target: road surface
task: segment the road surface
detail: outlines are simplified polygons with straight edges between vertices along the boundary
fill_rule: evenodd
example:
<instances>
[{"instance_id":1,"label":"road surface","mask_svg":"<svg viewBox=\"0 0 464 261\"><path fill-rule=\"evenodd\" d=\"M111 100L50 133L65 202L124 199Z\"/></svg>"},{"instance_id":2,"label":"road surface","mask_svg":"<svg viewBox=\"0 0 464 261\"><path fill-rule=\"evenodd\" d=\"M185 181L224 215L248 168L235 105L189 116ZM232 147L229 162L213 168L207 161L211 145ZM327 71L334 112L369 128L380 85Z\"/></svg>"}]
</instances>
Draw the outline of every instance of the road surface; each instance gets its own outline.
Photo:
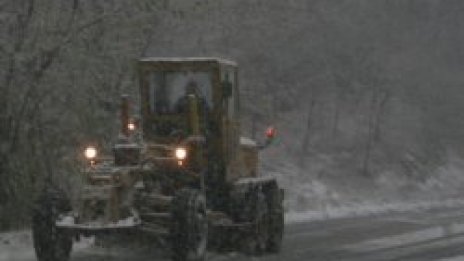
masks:
<instances>
[{"instance_id":1,"label":"road surface","mask_svg":"<svg viewBox=\"0 0 464 261\"><path fill-rule=\"evenodd\" d=\"M344 218L325 221L318 221L287 224L282 254L259 257L248 257L237 253L225 254L208 253L208 261L258 261L262 260L271 261L307 261L333 261L347 260L351 261L412 260L425 261L429 260L446 261L464 261L464 209L448 207L402 213L393 213L366 217ZM169 260L166 255L155 249L131 247L133 246L103 248L92 245L87 241L77 244L70 261L138 261ZM0 261L30 261L35 260L28 231L0 234Z\"/></svg>"}]
</instances>

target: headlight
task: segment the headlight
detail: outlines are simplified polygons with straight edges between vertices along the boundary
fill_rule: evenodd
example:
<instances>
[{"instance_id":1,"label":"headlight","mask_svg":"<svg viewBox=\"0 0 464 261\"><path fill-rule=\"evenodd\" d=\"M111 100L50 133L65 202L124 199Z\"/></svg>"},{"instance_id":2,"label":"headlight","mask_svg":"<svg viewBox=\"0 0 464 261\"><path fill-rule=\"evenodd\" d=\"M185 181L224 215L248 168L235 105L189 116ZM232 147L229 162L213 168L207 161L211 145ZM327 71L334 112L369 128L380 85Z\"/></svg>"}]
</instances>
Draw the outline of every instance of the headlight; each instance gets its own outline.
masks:
<instances>
[{"instance_id":1,"label":"headlight","mask_svg":"<svg viewBox=\"0 0 464 261\"><path fill-rule=\"evenodd\" d=\"M186 159L187 155L187 150L184 148L176 148L175 153L175 155L176 159L181 160L182 160Z\"/></svg>"},{"instance_id":2,"label":"headlight","mask_svg":"<svg viewBox=\"0 0 464 261\"><path fill-rule=\"evenodd\" d=\"M84 152L85 157L90 160L92 160L96 158L97 154L97 149L94 147L87 147Z\"/></svg>"},{"instance_id":3,"label":"headlight","mask_svg":"<svg viewBox=\"0 0 464 261\"><path fill-rule=\"evenodd\" d=\"M132 122L127 125L129 126L127 126L129 131L133 131L137 128L136 127L135 123Z\"/></svg>"}]
</instances>

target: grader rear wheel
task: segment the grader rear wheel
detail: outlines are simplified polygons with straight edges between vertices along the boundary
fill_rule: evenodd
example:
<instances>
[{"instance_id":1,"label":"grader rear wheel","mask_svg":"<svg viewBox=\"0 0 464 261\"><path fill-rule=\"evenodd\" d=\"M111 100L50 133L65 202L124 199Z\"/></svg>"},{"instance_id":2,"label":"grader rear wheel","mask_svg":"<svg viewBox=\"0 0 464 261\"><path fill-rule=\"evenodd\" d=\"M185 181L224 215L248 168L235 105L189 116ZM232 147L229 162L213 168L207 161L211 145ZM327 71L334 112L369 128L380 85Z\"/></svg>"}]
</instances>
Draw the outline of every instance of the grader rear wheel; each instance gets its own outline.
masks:
<instances>
[{"instance_id":1,"label":"grader rear wheel","mask_svg":"<svg viewBox=\"0 0 464 261\"><path fill-rule=\"evenodd\" d=\"M269 212L269 223L268 232L269 236L267 244L267 252L272 253L279 253L281 249L283 235L284 225L284 211L283 209L281 192L277 186L272 186L266 193Z\"/></svg>"},{"instance_id":2,"label":"grader rear wheel","mask_svg":"<svg viewBox=\"0 0 464 261\"><path fill-rule=\"evenodd\" d=\"M252 255L259 255L263 254L266 250L269 237L269 212L267 203L264 195L261 191L256 191L247 205L246 210L248 213L249 219L252 224L250 231L248 231L248 240L244 241L245 245L244 249L247 254Z\"/></svg>"}]
</instances>

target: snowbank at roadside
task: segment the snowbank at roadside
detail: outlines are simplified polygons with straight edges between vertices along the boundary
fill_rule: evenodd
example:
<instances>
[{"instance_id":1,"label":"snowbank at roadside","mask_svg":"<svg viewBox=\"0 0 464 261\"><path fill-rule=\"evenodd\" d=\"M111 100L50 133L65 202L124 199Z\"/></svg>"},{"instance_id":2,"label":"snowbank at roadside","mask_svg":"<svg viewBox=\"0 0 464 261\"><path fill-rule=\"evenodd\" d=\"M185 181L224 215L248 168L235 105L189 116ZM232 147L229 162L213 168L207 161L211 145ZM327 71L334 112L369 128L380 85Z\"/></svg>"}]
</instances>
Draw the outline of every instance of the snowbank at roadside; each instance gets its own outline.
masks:
<instances>
[{"instance_id":1,"label":"snowbank at roadside","mask_svg":"<svg viewBox=\"0 0 464 261\"><path fill-rule=\"evenodd\" d=\"M32 239L30 231L16 231L12 232L0 233L0 261L5 261L34 260L34 251L32 247Z\"/></svg>"},{"instance_id":2,"label":"snowbank at roadside","mask_svg":"<svg viewBox=\"0 0 464 261\"><path fill-rule=\"evenodd\" d=\"M291 211L287 212L285 218L286 223L295 223L319 220L332 219L350 217L363 216L395 212L403 212L418 211L442 207L457 207L464 206L464 199L449 199L447 200L426 201L406 202L375 204L368 204L352 205L332 207L328 205L325 209L302 211L301 212Z\"/></svg>"},{"instance_id":3,"label":"snowbank at roadside","mask_svg":"<svg viewBox=\"0 0 464 261\"><path fill-rule=\"evenodd\" d=\"M264 175L275 177L285 190L285 198L284 205L286 213L286 219L288 223L314 220L318 220L396 212L420 210L442 207L451 207L464 206L464 160L456 153L448 152L447 160L437 167L429 169L424 175L415 174L411 176L399 169L372 164L372 168L378 171L367 175L349 165L353 162L346 161L347 156L342 153L337 154L329 153L316 153L297 161L295 156L284 155L280 152L285 150L284 141L262 153L261 171Z\"/></svg>"}]
</instances>

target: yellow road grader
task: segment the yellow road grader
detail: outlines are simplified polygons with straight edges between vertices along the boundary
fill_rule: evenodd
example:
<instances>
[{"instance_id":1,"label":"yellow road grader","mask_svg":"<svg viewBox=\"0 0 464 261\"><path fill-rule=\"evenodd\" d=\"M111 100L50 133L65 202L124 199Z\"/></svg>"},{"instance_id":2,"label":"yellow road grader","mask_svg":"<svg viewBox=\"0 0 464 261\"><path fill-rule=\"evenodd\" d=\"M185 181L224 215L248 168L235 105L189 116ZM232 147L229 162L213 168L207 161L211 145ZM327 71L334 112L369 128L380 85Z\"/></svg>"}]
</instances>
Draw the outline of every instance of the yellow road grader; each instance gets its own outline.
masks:
<instances>
[{"instance_id":1,"label":"yellow road grader","mask_svg":"<svg viewBox=\"0 0 464 261\"><path fill-rule=\"evenodd\" d=\"M173 261L204 260L208 249L225 249L229 251L243 251L253 255L280 252L284 225L283 210L283 192L274 178L260 175L258 171L258 152L272 142L276 131L272 128L267 130L265 139L260 143L240 135L240 108L237 64L231 61L215 58L145 58L137 61L140 93L137 105L138 117L132 117L128 96L122 96L120 112L121 129L117 141L113 146L111 156L100 155L99 149L91 146L85 149L84 184L77 198L71 201L63 191L52 186L46 188L37 201L32 222L34 245L38 261L65 261L69 259L73 242L83 236L111 235L119 232L141 233L164 239Z\"/></svg>"}]
</instances>

